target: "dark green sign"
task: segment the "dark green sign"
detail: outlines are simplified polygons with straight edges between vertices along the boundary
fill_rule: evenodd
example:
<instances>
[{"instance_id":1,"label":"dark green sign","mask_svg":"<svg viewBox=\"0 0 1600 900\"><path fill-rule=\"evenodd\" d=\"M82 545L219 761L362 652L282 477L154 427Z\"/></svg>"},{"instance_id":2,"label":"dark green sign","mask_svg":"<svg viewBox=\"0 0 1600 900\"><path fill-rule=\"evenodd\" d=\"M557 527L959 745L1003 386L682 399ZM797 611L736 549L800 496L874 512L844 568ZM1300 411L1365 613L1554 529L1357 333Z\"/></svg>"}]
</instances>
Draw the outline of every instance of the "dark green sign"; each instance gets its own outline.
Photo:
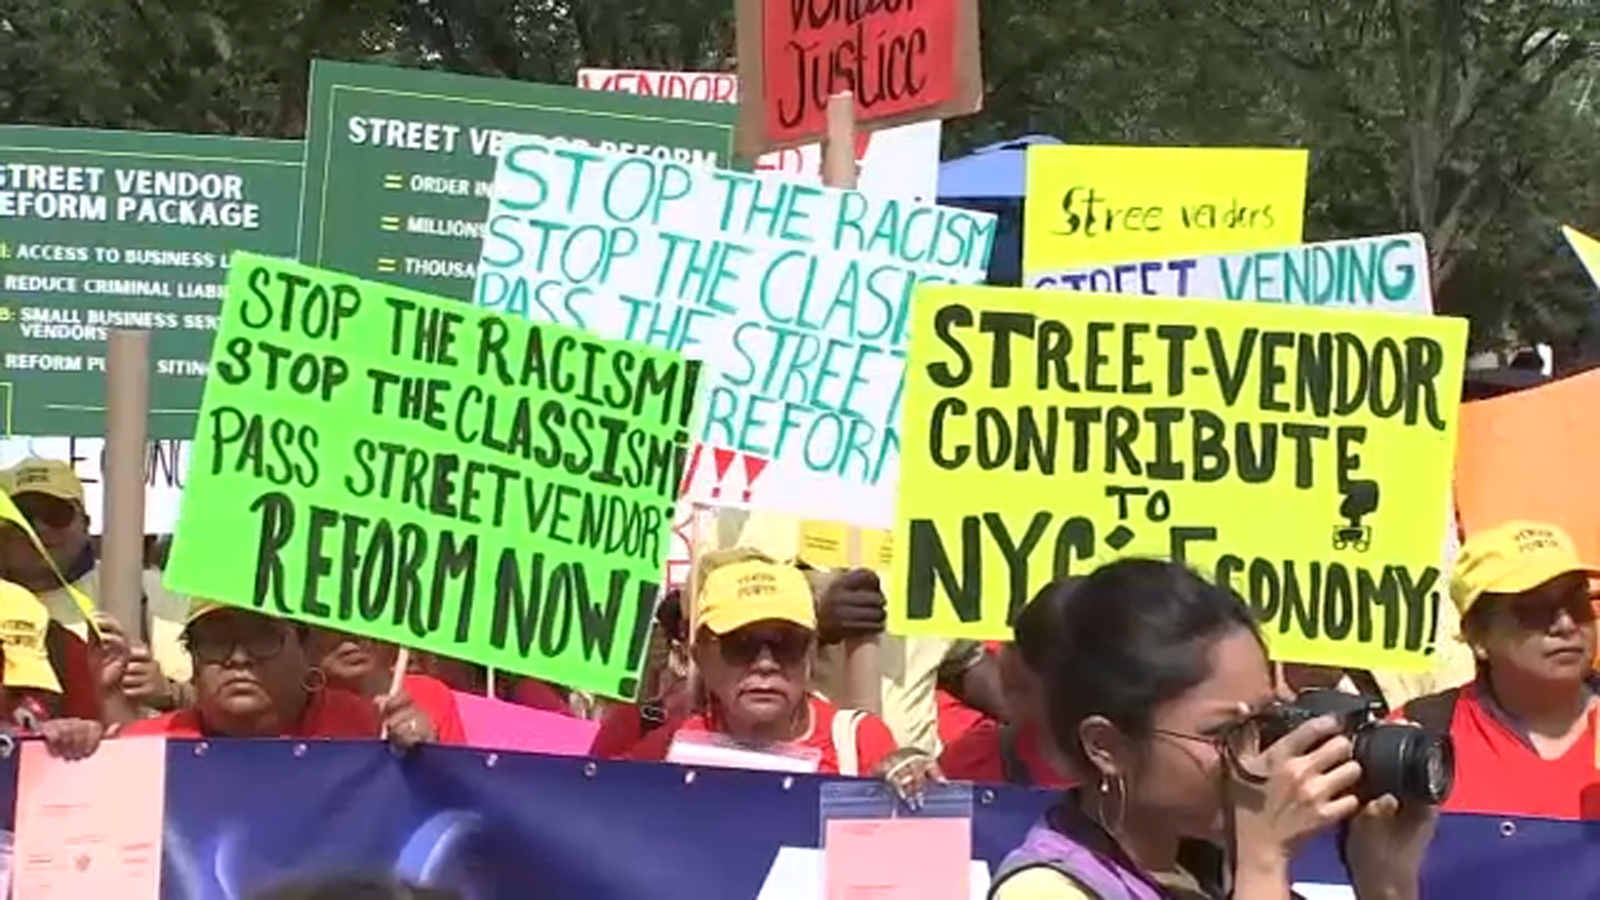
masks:
<instances>
[{"instance_id":1,"label":"dark green sign","mask_svg":"<svg viewBox=\"0 0 1600 900\"><path fill-rule=\"evenodd\" d=\"M736 112L732 105L661 99L418 70L318 61L312 67L300 253L301 262L462 300L471 299L498 152L507 136L526 134L710 165L730 165Z\"/></svg>"},{"instance_id":2,"label":"dark green sign","mask_svg":"<svg viewBox=\"0 0 1600 900\"><path fill-rule=\"evenodd\" d=\"M108 329L146 329L152 332L150 437L159 439L192 437L232 251L245 250L280 256L294 255L302 150L301 143L206 136L0 126L0 426L6 435L101 436L104 432L104 367Z\"/></svg>"}]
</instances>

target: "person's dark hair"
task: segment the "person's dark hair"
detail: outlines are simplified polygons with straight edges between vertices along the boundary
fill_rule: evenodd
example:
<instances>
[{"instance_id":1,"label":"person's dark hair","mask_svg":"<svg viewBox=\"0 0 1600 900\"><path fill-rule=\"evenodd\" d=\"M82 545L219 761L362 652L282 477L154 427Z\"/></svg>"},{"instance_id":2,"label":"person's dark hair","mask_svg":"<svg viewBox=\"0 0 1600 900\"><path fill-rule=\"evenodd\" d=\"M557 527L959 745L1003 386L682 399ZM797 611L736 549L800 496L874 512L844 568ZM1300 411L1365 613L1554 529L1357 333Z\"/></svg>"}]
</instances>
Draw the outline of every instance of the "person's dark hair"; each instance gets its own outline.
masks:
<instances>
[{"instance_id":1,"label":"person's dark hair","mask_svg":"<svg viewBox=\"0 0 1600 900\"><path fill-rule=\"evenodd\" d=\"M681 642L688 641L687 628L683 607L683 592L681 588L675 587L667 591L658 603L655 613L656 623L663 633L672 639Z\"/></svg>"},{"instance_id":2,"label":"person's dark hair","mask_svg":"<svg viewBox=\"0 0 1600 900\"><path fill-rule=\"evenodd\" d=\"M1048 654L1059 640L1061 612L1071 592L1085 580L1081 577L1070 576L1050 582L1040 589L1019 614L1013 624L1013 639L1015 647L1025 666L1035 674L1041 676L1048 675Z\"/></svg>"},{"instance_id":3,"label":"person's dark hair","mask_svg":"<svg viewBox=\"0 0 1600 900\"><path fill-rule=\"evenodd\" d=\"M1504 595L1485 592L1479 596L1461 617L1460 624L1460 633L1465 637L1474 637L1483 635L1489 630L1497 608L1504 602Z\"/></svg>"},{"instance_id":4,"label":"person's dark hair","mask_svg":"<svg viewBox=\"0 0 1600 900\"><path fill-rule=\"evenodd\" d=\"M1235 592L1212 584L1182 564L1144 559L1129 559L1106 564L1061 594L1055 644L1048 656L1046 681L1052 731L1059 745L1076 764L1086 764L1078 734L1079 725L1090 716L1102 716L1132 738L1149 736L1156 707L1189 691L1209 676L1209 651L1216 641L1241 628L1260 638L1249 608Z\"/></svg>"},{"instance_id":5,"label":"person's dark hair","mask_svg":"<svg viewBox=\"0 0 1600 900\"><path fill-rule=\"evenodd\" d=\"M417 887L384 876L325 876L281 886L251 895L250 900L461 900L460 892L448 889Z\"/></svg>"}]
</instances>

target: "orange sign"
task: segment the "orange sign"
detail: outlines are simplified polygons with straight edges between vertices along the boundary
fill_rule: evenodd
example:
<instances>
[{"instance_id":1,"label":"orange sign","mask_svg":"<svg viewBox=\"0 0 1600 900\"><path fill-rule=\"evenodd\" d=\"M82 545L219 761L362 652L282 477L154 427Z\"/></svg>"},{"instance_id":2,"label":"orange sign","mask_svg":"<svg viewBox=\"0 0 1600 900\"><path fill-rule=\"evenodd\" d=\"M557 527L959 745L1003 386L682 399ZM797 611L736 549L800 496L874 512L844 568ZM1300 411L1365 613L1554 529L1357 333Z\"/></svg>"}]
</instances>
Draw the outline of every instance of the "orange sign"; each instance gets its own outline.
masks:
<instances>
[{"instance_id":1,"label":"orange sign","mask_svg":"<svg viewBox=\"0 0 1600 900\"><path fill-rule=\"evenodd\" d=\"M1600 370L1501 397L1464 404L1460 416L1455 491L1460 520L1466 536L1515 518L1559 524L1572 536L1581 555L1591 564L1600 564L1600 480L1594 477L1594 461L1600 445Z\"/></svg>"}]
</instances>

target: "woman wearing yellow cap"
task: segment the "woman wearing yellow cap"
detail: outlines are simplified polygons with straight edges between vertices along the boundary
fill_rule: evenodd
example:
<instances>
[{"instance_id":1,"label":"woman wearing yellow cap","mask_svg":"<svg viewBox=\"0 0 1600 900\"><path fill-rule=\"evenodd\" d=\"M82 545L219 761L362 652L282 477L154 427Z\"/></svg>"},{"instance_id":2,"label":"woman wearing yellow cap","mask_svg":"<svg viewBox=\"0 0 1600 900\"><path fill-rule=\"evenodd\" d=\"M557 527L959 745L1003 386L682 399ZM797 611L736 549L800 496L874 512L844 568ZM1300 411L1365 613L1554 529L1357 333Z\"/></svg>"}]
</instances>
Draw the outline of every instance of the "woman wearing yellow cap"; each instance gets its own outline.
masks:
<instances>
[{"instance_id":1,"label":"woman wearing yellow cap","mask_svg":"<svg viewBox=\"0 0 1600 900\"><path fill-rule=\"evenodd\" d=\"M156 734L180 738L261 738L290 737L364 739L386 734L395 745L409 746L434 740L437 732L430 720L403 695L374 702L329 684L327 676L315 664L308 643L307 626L207 601L196 602L182 637L193 660L194 699L191 707L125 725L123 735ZM108 664L107 681L115 683L115 659Z\"/></svg>"},{"instance_id":2,"label":"woman wearing yellow cap","mask_svg":"<svg viewBox=\"0 0 1600 900\"><path fill-rule=\"evenodd\" d=\"M916 750L900 750L886 724L875 715L840 710L810 691L810 667L816 631L816 615L811 587L799 570L748 551L706 566L689 613L692 654L701 682L699 710L682 723L652 731L630 754L633 759L677 761L690 755L684 747L703 743L752 750L789 760L795 770L848 775L875 774L890 777L902 790L912 791L933 769L931 760Z\"/></svg>"},{"instance_id":3,"label":"woman wearing yellow cap","mask_svg":"<svg viewBox=\"0 0 1600 900\"><path fill-rule=\"evenodd\" d=\"M1600 746L1596 745L1600 705L1592 665L1597 643L1592 581L1600 572L1581 560L1571 538L1556 525L1515 521L1471 535L1459 551L1451 581L1451 598L1461 612L1462 634L1477 660L1477 677L1467 685L1411 701L1401 711L1406 718L1452 737L1456 756L1454 789L1444 807L1445 812L1522 815L1566 819L1600 819Z\"/></svg>"}]
</instances>

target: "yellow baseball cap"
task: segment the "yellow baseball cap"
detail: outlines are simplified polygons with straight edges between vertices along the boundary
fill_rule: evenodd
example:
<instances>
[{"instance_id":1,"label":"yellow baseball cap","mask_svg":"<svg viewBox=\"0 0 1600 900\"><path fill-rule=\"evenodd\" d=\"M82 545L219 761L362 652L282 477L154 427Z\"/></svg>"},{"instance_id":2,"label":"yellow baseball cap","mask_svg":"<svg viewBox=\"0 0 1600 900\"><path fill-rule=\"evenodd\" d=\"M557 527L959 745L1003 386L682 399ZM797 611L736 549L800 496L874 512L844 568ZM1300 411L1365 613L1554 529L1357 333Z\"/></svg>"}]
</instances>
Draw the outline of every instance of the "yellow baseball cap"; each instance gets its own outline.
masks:
<instances>
[{"instance_id":1,"label":"yellow baseball cap","mask_svg":"<svg viewBox=\"0 0 1600 900\"><path fill-rule=\"evenodd\" d=\"M31 458L22 461L5 473L4 480L7 493L11 498L28 493L42 494L62 500L80 503L84 500L83 484L70 465L63 461Z\"/></svg>"},{"instance_id":2,"label":"yellow baseball cap","mask_svg":"<svg viewBox=\"0 0 1600 900\"><path fill-rule=\"evenodd\" d=\"M766 560L752 559L720 566L709 572L701 584L696 618L697 630L703 628L717 635L724 635L757 622L773 620L791 623L810 630L816 630L815 606L811 590L803 574L793 567Z\"/></svg>"},{"instance_id":3,"label":"yellow baseball cap","mask_svg":"<svg viewBox=\"0 0 1600 900\"><path fill-rule=\"evenodd\" d=\"M3 673L0 678L6 688L29 688L62 693L61 684L49 659L46 641L50 620L49 611L32 592L10 581L0 581L0 650L4 656Z\"/></svg>"},{"instance_id":4,"label":"yellow baseball cap","mask_svg":"<svg viewBox=\"0 0 1600 900\"><path fill-rule=\"evenodd\" d=\"M1578 572L1594 577L1600 576L1600 569L1581 561L1573 541L1565 531L1555 525L1525 521L1510 521L1470 536L1460 548L1451 580L1451 597L1464 616L1484 593L1516 594L1531 590L1561 575Z\"/></svg>"},{"instance_id":5,"label":"yellow baseball cap","mask_svg":"<svg viewBox=\"0 0 1600 900\"><path fill-rule=\"evenodd\" d=\"M233 608L227 605L214 600L196 598L191 600L185 621L185 625L191 625L205 616Z\"/></svg>"}]
</instances>

